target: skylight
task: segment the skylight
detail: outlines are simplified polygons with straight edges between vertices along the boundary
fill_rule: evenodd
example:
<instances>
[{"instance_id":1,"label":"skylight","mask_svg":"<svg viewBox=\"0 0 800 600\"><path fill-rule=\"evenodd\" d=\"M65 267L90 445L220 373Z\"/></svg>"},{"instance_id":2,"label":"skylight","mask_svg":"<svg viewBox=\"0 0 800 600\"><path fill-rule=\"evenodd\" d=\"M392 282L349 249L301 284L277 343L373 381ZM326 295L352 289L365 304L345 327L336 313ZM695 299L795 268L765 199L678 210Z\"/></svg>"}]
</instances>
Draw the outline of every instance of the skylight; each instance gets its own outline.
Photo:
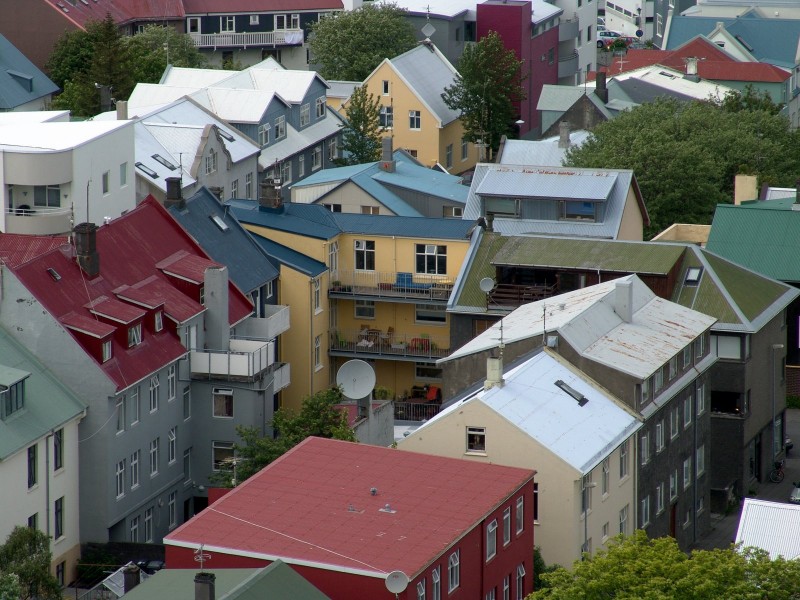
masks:
<instances>
[{"instance_id":1,"label":"skylight","mask_svg":"<svg viewBox=\"0 0 800 600\"><path fill-rule=\"evenodd\" d=\"M220 136L227 140L231 142L235 141L235 139L232 135L227 132L220 129L219 132Z\"/></svg>"},{"instance_id":2,"label":"skylight","mask_svg":"<svg viewBox=\"0 0 800 600\"><path fill-rule=\"evenodd\" d=\"M687 271L685 279L685 283L691 285L695 285L699 282L702 272L702 267L690 267Z\"/></svg>"},{"instance_id":3,"label":"skylight","mask_svg":"<svg viewBox=\"0 0 800 600\"><path fill-rule=\"evenodd\" d=\"M221 231L226 231L230 228L229 227L223 220L220 216L216 215L211 215L212 220L217 226Z\"/></svg>"},{"instance_id":4,"label":"skylight","mask_svg":"<svg viewBox=\"0 0 800 600\"><path fill-rule=\"evenodd\" d=\"M59 281L61 278L60 274L53 268L47 268L46 270L51 277L54 281Z\"/></svg>"},{"instance_id":5,"label":"skylight","mask_svg":"<svg viewBox=\"0 0 800 600\"><path fill-rule=\"evenodd\" d=\"M145 165L146 164L139 162L135 162L135 166L147 175L154 179L158 179L158 173L153 170Z\"/></svg>"},{"instance_id":6,"label":"skylight","mask_svg":"<svg viewBox=\"0 0 800 600\"><path fill-rule=\"evenodd\" d=\"M174 171L178 168L175 164L170 161L159 154L155 154L151 157L158 162L165 166L169 169Z\"/></svg>"}]
</instances>

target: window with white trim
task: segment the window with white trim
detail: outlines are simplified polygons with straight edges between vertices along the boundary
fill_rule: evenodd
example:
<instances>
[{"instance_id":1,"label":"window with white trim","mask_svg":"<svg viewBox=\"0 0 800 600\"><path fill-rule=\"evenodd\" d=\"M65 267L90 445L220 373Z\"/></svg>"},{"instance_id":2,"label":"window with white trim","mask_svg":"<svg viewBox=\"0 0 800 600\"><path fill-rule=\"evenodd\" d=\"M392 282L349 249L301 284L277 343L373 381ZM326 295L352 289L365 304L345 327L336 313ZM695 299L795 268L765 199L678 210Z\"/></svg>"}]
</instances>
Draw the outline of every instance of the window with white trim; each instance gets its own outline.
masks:
<instances>
[{"instance_id":1,"label":"window with white trim","mask_svg":"<svg viewBox=\"0 0 800 600\"><path fill-rule=\"evenodd\" d=\"M665 507L665 486L664 481L658 484L656 491L656 514L659 515L664 511Z\"/></svg>"},{"instance_id":2,"label":"window with white trim","mask_svg":"<svg viewBox=\"0 0 800 600\"><path fill-rule=\"evenodd\" d=\"M205 158L205 174L208 175L217 171L218 165L218 155L216 151L212 148L209 153Z\"/></svg>"},{"instance_id":3,"label":"window with white trim","mask_svg":"<svg viewBox=\"0 0 800 600\"><path fill-rule=\"evenodd\" d=\"M511 506L505 508L503 515L503 545L505 546L509 544L511 540Z\"/></svg>"},{"instance_id":4,"label":"window with white trim","mask_svg":"<svg viewBox=\"0 0 800 600\"><path fill-rule=\"evenodd\" d=\"M497 551L497 530L498 526L496 518L487 525L486 532L486 561L488 561L496 555Z\"/></svg>"},{"instance_id":5,"label":"window with white trim","mask_svg":"<svg viewBox=\"0 0 800 600\"><path fill-rule=\"evenodd\" d=\"M691 466L692 459L690 456L683 461L683 489L685 490L691 485L692 473L692 464Z\"/></svg>"},{"instance_id":6,"label":"window with white trim","mask_svg":"<svg viewBox=\"0 0 800 600\"><path fill-rule=\"evenodd\" d=\"M585 518L588 511L591 510L592 504L592 492L593 486L591 478L591 473L583 475L582 482L581 509L582 517Z\"/></svg>"},{"instance_id":7,"label":"window with white trim","mask_svg":"<svg viewBox=\"0 0 800 600\"><path fill-rule=\"evenodd\" d=\"M223 32L229 32L227 33L235 32L235 17L232 15L225 15L220 17L220 31Z\"/></svg>"},{"instance_id":8,"label":"window with white trim","mask_svg":"<svg viewBox=\"0 0 800 600\"><path fill-rule=\"evenodd\" d=\"M275 139L277 140L282 139L286 134L285 116L278 116L275 121L275 130L276 128Z\"/></svg>"},{"instance_id":9,"label":"window with white trim","mask_svg":"<svg viewBox=\"0 0 800 600\"><path fill-rule=\"evenodd\" d=\"M153 513L154 511L153 507L148 507L145 511L144 522L145 543L153 543Z\"/></svg>"},{"instance_id":10,"label":"window with white trim","mask_svg":"<svg viewBox=\"0 0 800 600\"><path fill-rule=\"evenodd\" d=\"M672 440L677 437L680 431L680 412L679 414L680 408L677 407L670 411L670 434Z\"/></svg>"},{"instance_id":11,"label":"window with white trim","mask_svg":"<svg viewBox=\"0 0 800 600\"><path fill-rule=\"evenodd\" d=\"M445 245L425 244L416 244L415 259L416 273L421 274L430 274L445 275L447 272L447 248Z\"/></svg>"},{"instance_id":12,"label":"window with white trim","mask_svg":"<svg viewBox=\"0 0 800 600\"><path fill-rule=\"evenodd\" d=\"M140 517L137 515L131 519L130 524L130 542L137 543L139 542L139 531Z\"/></svg>"},{"instance_id":13,"label":"window with white trim","mask_svg":"<svg viewBox=\"0 0 800 600\"><path fill-rule=\"evenodd\" d=\"M696 410L697 416L701 416L705 412L706 408L706 403L705 384L701 384L697 389L697 397ZM749 402L746 401L745 412L749 412ZM747 390L747 397L749 401L749 396L750 390Z\"/></svg>"},{"instance_id":14,"label":"window with white trim","mask_svg":"<svg viewBox=\"0 0 800 600\"><path fill-rule=\"evenodd\" d=\"M445 161L445 167L449 169L453 167L453 144L449 144L446 146Z\"/></svg>"},{"instance_id":15,"label":"window with white trim","mask_svg":"<svg viewBox=\"0 0 800 600\"><path fill-rule=\"evenodd\" d=\"M610 475L610 460L611 459L607 458L602 461L601 474L601 495L604 496L608 495L609 491Z\"/></svg>"},{"instance_id":16,"label":"window with white trim","mask_svg":"<svg viewBox=\"0 0 800 600\"><path fill-rule=\"evenodd\" d=\"M177 502L177 492L173 492L175 491L169 493L168 500L168 517L169 527L172 528L177 524L177 512L176 508Z\"/></svg>"},{"instance_id":17,"label":"window with white trim","mask_svg":"<svg viewBox=\"0 0 800 600\"><path fill-rule=\"evenodd\" d=\"M669 485L669 491L670 501L674 500L678 494L678 473L677 469L672 473L670 474Z\"/></svg>"},{"instance_id":18,"label":"window with white trim","mask_svg":"<svg viewBox=\"0 0 800 600\"><path fill-rule=\"evenodd\" d=\"M167 377L168 381L168 401L174 400L176 396L176 366L173 364L168 367Z\"/></svg>"},{"instance_id":19,"label":"window with white trim","mask_svg":"<svg viewBox=\"0 0 800 600\"><path fill-rule=\"evenodd\" d=\"M300 178L304 177L305 173L305 157L302 153L298 157L298 177Z\"/></svg>"},{"instance_id":20,"label":"window with white trim","mask_svg":"<svg viewBox=\"0 0 800 600\"><path fill-rule=\"evenodd\" d=\"M441 575L440 566L437 565L431 572L432 588L432 594L431 596L432 600L441 600Z\"/></svg>"},{"instance_id":21,"label":"window with white trim","mask_svg":"<svg viewBox=\"0 0 800 600\"><path fill-rule=\"evenodd\" d=\"M520 496L517 500L515 510L516 529L516 533L519 534L524 530L524 496Z\"/></svg>"},{"instance_id":22,"label":"window with white trim","mask_svg":"<svg viewBox=\"0 0 800 600\"><path fill-rule=\"evenodd\" d=\"M252 190L253 192L252 183L252 173L245 173L245 196L248 200L253 198Z\"/></svg>"},{"instance_id":23,"label":"window with white trim","mask_svg":"<svg viewBox=\"0 0 800 600\"><path fill-rule=\"evenodd\" d=\"M354 240L355 264L355 270L367 270L371 271L375 269L375 242L372 240Z\"/></svg>"},{"instance_id":24,"label":"window with white trim","mask_svg":"<svg viewBox=\"0 0 800 600\"><path fill-rule=\"evenodd\" d=\"M256 14L254 15L249 15L249 24L252 25L258 25L260 21L260 15Z\"/></svg>"},{"instance_id":25,"label":"window with white trim","mask_svg":"<svg viewBox=\"0 0 800 600\"><path fill-rule=\"evenodd\" d=\"M647 527L650 523L650 495L641 500L641 507L640 511L641 519L641 528Z\"/></svg>"},{"instance_id":26,"label":"window with white trim","mask_svg":"<svg viewBox=\"0 0 800 600\"><path fill-rule=\"evenodd\" d=\"M268 122L258 127L258 137L259 145L263 147L269 144L270 138L270 132L271 126Z\"/></svg>"},{"instance_id":27,"label":"window with white trim","mask_svg":"<svg viewBox=\"0 0 800 600\"><path fill-rule=\"evenodd\" d=\"M648 464L650 460L650 451L649 436L649 432L645 432L640 437L640 452L641 464L644 465Z\"/></svg>"},{"instance_id":28,"label":"window with white trim","mask_svg":"<svg viewBox=\"0 0 800 600\"><path fill-rule=\"evenodd\" d=\"M701 445L696 451L696 477L698 478L702 476L704 472L705 468L705 458L704 445Z\"/></svg>"},{"instance_id":29,"label":"window with white trim","mask_svg":"<svg viewBox=\"0 0 800 600\"><path fill-rule=\"evenodd\" d=\"M155 375L150 378L149 389L149 409L151 413L158 410L159 404L158 392L160 384L159 375Z\"/></svg>"},{"instance_id":30,"label":"window with white trim","mask_svg":"<svg viewBox=\"0 0 800 600\"><path fill-rule=\"evenodd\" d=\"M338 158L338 147L337 140L335 137L330 139L326 141L327 147L327 153L329 161L333 161Z\"/></svg>"},{"instance_id":31,"label":"window with white trim","mask_svg":"<svg viewBox=\"0 0 800 600\"><path fill-rule=\"evenodd\" d=\"M664 449L665 445L665 424L663 418L656 423L655 433L656 441L656 452L659 453Z\"/></svg>"},{"instance_id":32,"label":"window with white trim","mask_svg":"<svg viewBox=\"0 0 800 600\"><path fill-rule=\"evenodd\" d=\"M299 119L299 125L301 128L307 126L310 122L310 103L306 103L301 105Z\"/></svg>"},{"instance_id":33,"label":"window with white trim","mask_svg":"<svg viewBox=\"0 0 800 600\"><path fill-rule=\"evenodd\" d=\"M124 496L125 490L125 469L126 471L125 463L125 459L124 459L117 462L116 467L116 498L118 499Z\"/></svg>"},{"instance_id":34,"label":"window with white trim","mask_svg":"<svg viewBox=\"0 0 800 600\"><path fill-rule=\"evenodd\" d=\"M510 575L506 575L503 580L503 600L510 600Z\"/></svg>"},{"instance_id":35,"label":"window with white trim","mask_svg":"<svg viewBox=\"0 0 800 600\"><path fill-rule=\"evenodd\" d=\"M112 342L110 339L102 342L102 363L106 362L112 358Z\"/></svg>"},{"instance_id":36,"label":"window with white trim","mask_svg":"<svg viewBox=\"0 0 800 600\"><path fill-rule=\"evenodd\" d=\"M467 453L486 453L486 432L485 427L470 427L468 426L466 430L467 440Z\"/></svg>"},{"instance_id":37,"label":"window with white trim","mask_svg":"<svg viewBox=\"0 0 800 600\"><path fill-rule=\"evenodd\" d=\"M128 328L128 347L133 347L141 343L142 340L141 323L138 323Z\"/></svg>"},{"instance_id":38,"label":"window with white trim","mask_svg":"<svg viewBox=\"0 0 800 600\"><path fill-rule=\"evenodd\" d=\"M315 146L312 152L312 170L316 170L321 168L322 164L322 146L317 145L319 146Z\"/></svg>"},{"instance_id":39,"label":"window with white trim","mask_svg":"<svg viewBox=\"0 0 800 600\"><path fill-rule=\"evenodd\" d=\"M692 346L690 345L684 348L682 353L683 355L683 368L685 369L692 365Z\"/></svg>"},{"instance_id":40,"label":"window with white trim","mask_svg":"<svg viewBox=\"0 0 800 600\"><path fill-rule=\"evenodd\" d=\"M292 181L292 164L291 160L287 160L282 163L281 168L281 176L283 185L286 185Z\"/></svg>"},{"instance_id":41,"label":"window with white trim","mask_svg":"<svg viewBox=\"0 0 800 600\"><path fill-rule=\"evenodd\" d=\"M381 106L379 113L379 126L383 128L393 128L393 106Z\"/></svg>"},{"instance_id":42,"label":"window with white trim","mask_svg":"<svg viewBox=\"0 0 800 600\"><path fill-rule=\"evenodd\" d=\"M417 110L409 110L409 129L414 130L421 130L421 111Z\"/></svg>"},{"instance_id":43,"label":"window with white trim","mask_svg":"<svg viewBox=\"0 0 800 600\"><path fill-rule=\"evenodd\" d=\"M416 587L417 595L417 600L425 600L426 596L426 581L427 580L423 579L418 582Z\"/></svg>"},{"instance_id":44,"label":"window with white trim","mask_svg":"<svg viewBox=\"0 0 800 600\"><path fill-rule=\"evenodd\" d=\"M234 442L214 441L212 443L212 471L228 470L229 469L234 457Z\"/></svg>"},{"instance_id":45,"label":"window with white trim","mask_svg":"<svg viewBox=\"0 0 800 600\"><path fill-rule=\"evenodd\" d=\"M320 368L323 366L322 361L322 341L321 343L322 335L315 336L314 345L314 356L315 368Z\"/></svg>"},{"instance_id":46,"label":"window with white trim","mask_svg":"<svg viewBox=\"0 0 800 600\"><path fill-rule=\"evenodd\" d=\"M619 533L627 536L627 523L628 519L629 505L625 505L619 512Z\"/></svg>"},{"instance_id":47,"label":"window with white trim","mask_svg":"<svg viewBox=\"0 0 800 600\"><path fill-rule=\"evenodd\" d=\"M315 114L317 118L321 118L325 117L325 96L320 96L315 101Z\"/></svg>"},{"instance_id":48,"label":"window with white trim","mask_svg":"<svg viewBox=\"0 0 800 600\"><path fill-rule=\"evenodd\" d=\"M295 29L295 30L300 28L300 16L298 13L295 13L291 14L291 29Z\"/></svg>"},{"instance_id":49,"label":"window with white trim","mask_svg":"<svg viewBox=\"0 0 800 600\"><path fill-rule=\"evenodd\" d=\"M517 600L523 600L524 596L524 580L526 573L524 563L517 566L516 573L516 596Z\"/></svg>"},{"instance_id":50,"label":"window with white trim","mask_svg":"<svg viewBox=\"0 0 800 600\"><path fill-rule=\"evenodd\" d=\"M137 488L139 486L140 478L140 473L139 469L141 454L141 450L137 450L132 453L130 460L130 488L133 489Z\"/></svg>"},{"instance_id":51,"label":"window with white trim","mask_svg":"<svg viewBox=\"0 0 800 600\"><path fill-rule=\"evenodd\" d=\"M191 462L191 448L188 449L183 452L183 466L184 482L188 484L192 481Z\"/></svg>"},{"instance_id":52,"label":"window with white trim","mask_svg":"<svg viewBox=\"0 0 800 600\"><path fill-rule=\"evenodd\" d=\"M355 307L355 318L362 319L375 319L375 302L368 300L360 300L356 299L354 303Z\"/></svg>"},{"instance_id":53,"label":"window with white trim","mask_svg":"<svg viewBox=\"0 0 800 600\"><path fill-rule=\"evenodd\" d=\"M495 589L494 587L489 590L485 596L485 600L496 600L496 587Z\"/></svg>"},{"instance_id":54,"label":"window with white trim","mask_svg":"<svg viewBox=\"0 0 800 600\"><path fill-rule=\"evenodd\" d=\"M183 416L184 420L188 420L191 416L191 389L189 386L185 386L183 392L182 396L183 400Z\"/></svg>"},{"instance_id":55,"label":"window with white trim","mask_svg":"<svg viewBox=\"0 0 800 600\"><path fill-rule=\"evenodd\" d=\"M116 413L117 419L116 432L117 434L121 433L125 431L126 422L126 418L125 395L119 400L116 405Z\"/></svg>"},{"instance_id":56,"label":"window with white trim","mask_svg":"<svg viewBox=\"0 0 800 600\"><path fill-rule=\"evenodd\" d=\"M158 474L159 466L160 444L160 438L156 438L150 442L150 448L149 452L150 462L150 473L151 477Z\"/></svg>"},{"instance_id":57,"label":"window with white trim","mask_svg":"<svg viewBox=\"0 0 800 600\"><path fill-rule=\"evenodd\" d=\"M629 465L628 464L629 461L628 456L628 440L626 440L620 445L620 450L619 475L621 480L628 476Z\"/></svg>"},{"instance_id":58,"label":"window with white trim","mask_svg":"<svg viewBox=\"0 0 800 600\"><path fill-rule=\"evenodd\" d=\"M159 310L154 313L154 328L155 332L159 332L163 330L163 311Z\"/></svg>"},{"instance_id":59,"label":"window with white trim","mask_svg":"<svg viewBox=\"0 0 800 600\"><path fill-rule=\"evenodd\" d=\"M420 305L415 305L415 322L440 325L446 324L447 320L446 306L443 305L418 304Z\"/></svg>"},{"instance_id":60,"label":"window with white trim","mask_svg":"<svg viewBox=\"0 0 800 600\"><path fill-rule=\"evenodd\" d=\"M313 299L314 309L317 314L322 310L321 303L321 282L319 277L313 279Z\"/></svg>"},{"instance_id":61,"label":"window with white trim","mask_svg":"<svg viewBox=\"0 0 800 600\"><path fill-rule=\"evenodd\" d=\"M457 550L451 554L448 561L448 592L451 593L460 586L460 550Z\"/></svg>"},{"instance_id":62,"label":"window with white trim","mask_svg":"<svg viewBox=\"0 0 800 600\"><path fill-rule=\"evenodd\" d=\"M175 462L176 460L177 434L177 427L173 427L169 429L168 436L168 463L171 464Z\"/></svg>"},{"instance_id":63,"label":"window with white trim","mask_svg":"<svg viewBox=\"0 0 800 600\"><path fill-rule=\"evenodd\" d=\"M690 396L685 398L683 404L683 415L684 427L690 427L692 420L692 397Z\"/></svg>"},{"instance_id":64,"label":"window with white trim","mask_svg":"<svg viewBox=\"0 0 800 600\"><path fill-rule=\"evenodd\" d=\"M468 144L467 140L463 139L461 141L461 160L463 161L467 160L468 156Z\"/></svg>"}]
</instances>

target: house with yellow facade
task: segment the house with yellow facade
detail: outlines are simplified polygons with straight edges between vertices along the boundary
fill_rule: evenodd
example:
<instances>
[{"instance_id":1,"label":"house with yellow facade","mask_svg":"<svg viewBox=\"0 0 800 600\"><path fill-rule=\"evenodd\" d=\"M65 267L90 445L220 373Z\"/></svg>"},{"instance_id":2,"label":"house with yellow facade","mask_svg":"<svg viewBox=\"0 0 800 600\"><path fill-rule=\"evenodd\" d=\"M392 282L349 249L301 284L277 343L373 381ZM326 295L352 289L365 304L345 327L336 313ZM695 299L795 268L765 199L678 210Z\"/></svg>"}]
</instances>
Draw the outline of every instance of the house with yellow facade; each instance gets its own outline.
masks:
<instances>
[{"instance_id":1,"label":"house with yellow facade","mask_svg":"<svg viewBox=\"0 0 800 600\"><path fill-rule=\"evenodd\" d=\"M450 320L445 308L469 245L468 233L475 223L456 219L410 217L335 213L320 205L291 203L272 207L253 201L231 201L231 211L268 251L282 256L280 302L291 306L296 317L281 351L282 359L292 363L292 383L283 393L283 406L298 407L303 397L333 385L338 368L348 360L356 358L368 361L376 372L378 395L417 402L441 400L441 372L435 361L450 354Z\"/></svg>"},{"instance_id":2,"label":"house with yellow facade","mask_svg":"<svg viewBox=\"0 0 800 600\"><path fill-rule=\"evenodd\" d=\"M464 133L459 112L449 108L441 98L445 88L453 84L459 73L432 42L422 42L415 48L393 59L385 59L365 80L363 84L367 91L380 101L380 124L383 129L383 135L392 135L394 147L404 149L426 167L433 167L438 164L450 173L459 174L472 169L478 160L478 148L463 139ZM347 106L346 101L342 107L342 115L346 114Z\"/></svg>"}]
</instances>

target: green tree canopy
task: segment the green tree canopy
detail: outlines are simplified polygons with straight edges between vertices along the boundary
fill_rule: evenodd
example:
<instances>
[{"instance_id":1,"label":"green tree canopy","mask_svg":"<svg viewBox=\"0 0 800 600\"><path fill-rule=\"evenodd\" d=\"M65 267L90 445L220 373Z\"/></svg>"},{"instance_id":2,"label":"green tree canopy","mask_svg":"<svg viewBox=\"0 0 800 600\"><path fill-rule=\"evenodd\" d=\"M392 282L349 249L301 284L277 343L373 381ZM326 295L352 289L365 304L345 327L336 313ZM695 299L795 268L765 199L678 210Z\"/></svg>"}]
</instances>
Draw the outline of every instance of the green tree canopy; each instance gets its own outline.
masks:
<instances>
[{"instance_id":1,"label":"green tree canopy","mask_svg":"<svg viewBox=\"0 0 800 600\"><path fill-rule=\"evenodd\" d=\"M201 68L207 67L207 61L194 44L190 36L177 32L174 28L156 25L147 25L143 31L131 37L124 38L133 69L133 78L135 82L150 83L157 83L161 78L168 63L178 67Z\"/></svg>"},{"instance_id":2,"label":"green tree canopy","mask_svg":"<svg viewBox=\"0 0 800 600\"><path fill-rule=\"evenodd\" d=\"M50 574L50 565L52 560L49 539L45 533L33 528L16 526L0 549L0 600L26 600L34 598L41 600L60 600L61 592L59 582Z\"/></svg>"},{"instance_id":3,"label":"green tree canopy","mask_svg":"<svg viewBox=\"0 0 800 600\"><path fill-rule=\"evenodd\" d=\"M364 87L358 87L351 95L346 107L346 124L343 130L343 139L342 146L344 156L336 160L340 165L349 165L373 162L381 159L381 140L379 120L380 102L372 94L368 94Z\"/></svg>"},{"instance_id":4,"label":"green tree canopy","mask_svg":"<svg viewBox=\"0 0 800 600\"><path fill-rule=\"evenodd\" d=\"M355 10L337 14L322 19L311 27L309 42L313 60L319 67L319 73L328 80L362 81L386 58L393 58L413 48L416 42L412 26L406 18L406 11L391 3L368 3Z\"/></svg>"},{"instance_id":5,"label":"green tree canopy","mask_svg":"<svg viewBox=\"0 0 800 600\"><path fill-rule=\"evenodd\" d=\"M236 484L241 483L308 437L312 436L350 441L356 441L355 436L347 421L347 413L334 407L344 399L341 390L337 387L319 392L304 399L299 414L283 407L275 412L272 425L278 437L263 437L256 428L237 427L237 433L243 442L234 446L236 469ZM213 482L228 488L232 483L233 471L226 471L212 476Z\"/></svg>"},{"instance_id":6,"label":"green tree canopy","mask_svg":"<svg viewBox=\"0 0 800 600\"><path fill-rule=\"evenodd\" d=\"M800 561L779 559L771 560L765 551L749 548L741 552L734 547L709 551L694 551L689 557L680 549L675 540L669 537L649 539L643 530L638 530L628 538L619 536L610 542L609 549L583 561L576 561L571 571L561 568L542 575L544 587L530 595L529 600L583 600L607 598L638 600L720 600L724 599L757 600L788 600L800 597Z\"/></svg>"},{"instance_id":7,"label":"green tree canopy","mask_svg":"<svg viewBox=\"0 0 800 600\"><path fill-rule=\"evenodd\" d=\"M507 50L497 32L491 32L476 44L467 46L458 62L457 67L459 74L454 83L445 89L442 98L449 108L459 111L467 140L473 142L483 140L491 150L492 154L498 149L502 136L513 134L515 122L519 117L514 104L526 98L522 85L521 64L512 50Z\"/></svg>"},{"instance_id":8,"label":"green tree canopy","mask_svg":"<svg viewBox=\"0 0 800 600\"><path fill-rule=\"evenodd\" d=\"M790 129L788 120L768 110L732 110L733 101L719 103L710 101L680 102L673 99L659 99L635 108L597 126L583 146L569 149L564 163L569 166L633 170L641 190L651 221L646 233L648 238L676 222L710 224L717 204L732 202L735 175L741 173L757 175L761 184L792 186L800 169L800 153L786 150L799 147L800 133Z\"/></svg>"}]
</instances>

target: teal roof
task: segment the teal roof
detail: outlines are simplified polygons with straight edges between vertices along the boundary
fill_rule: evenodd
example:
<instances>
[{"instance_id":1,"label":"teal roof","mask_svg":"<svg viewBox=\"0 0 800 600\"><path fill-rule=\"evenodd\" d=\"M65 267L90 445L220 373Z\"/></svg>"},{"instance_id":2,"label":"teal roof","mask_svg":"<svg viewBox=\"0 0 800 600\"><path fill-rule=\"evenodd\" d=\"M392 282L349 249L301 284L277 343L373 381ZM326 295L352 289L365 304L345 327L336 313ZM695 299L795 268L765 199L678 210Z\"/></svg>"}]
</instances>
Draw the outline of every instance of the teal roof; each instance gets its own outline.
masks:
<instances>
[{"instance_id":1,"label":"teal roof","mask_svg":"<svg viewBox=\"0 0 800 600\"><path fill-rule=\"evenodd\" d=\"M214 574L215 597L219 600L262 600L267 598L281 600L325 600L329 598L283 561L276 560L267 567L260 569L204 569L204 572ZM159 571L125 594L126 600L195 600L195 588L194 579L197 571L193 569L166 569Z\"/></svg>"},{"instance_id":2,"label":"teal roof","mask_svg":"<svg viewBox=\"0 0 800 600\"><path fill-rule=\"evenodd\" d=\"M5 37L0 34L0 110L11 110L22 105L57 92L59 88Z\"/></svg>"},{"instance_id":3,"label":"teal roof","mask_svg":"<svg viewBox=\"0 0 800 600\"><path fill-rule=\"evenodd\" d=\"M793 199L780 199L776 200L747 202L739 206L731 205L718 205L714 215L707 245L707 249L727 259L770 277L782 281L796 283L800 282L800 263L797 259L797 254L800 249L800 211L792 211Z\"/></svg>"},{"instance_id":4,"label":"teal roof","mask_svg":"<svg viewBox=\"0 0 800 600\"><path fill-rule=\"evenodd\" d=\"M56 379L51 375L50 371L22 346L13 339L4 329L0 329L0 384L15 383L25 376L25 396L23 408L0 420L0 461L27 447L47 434L53 429L57 429L78 416L85 410L85 405Z\"/></svg>"}]
</instances>

